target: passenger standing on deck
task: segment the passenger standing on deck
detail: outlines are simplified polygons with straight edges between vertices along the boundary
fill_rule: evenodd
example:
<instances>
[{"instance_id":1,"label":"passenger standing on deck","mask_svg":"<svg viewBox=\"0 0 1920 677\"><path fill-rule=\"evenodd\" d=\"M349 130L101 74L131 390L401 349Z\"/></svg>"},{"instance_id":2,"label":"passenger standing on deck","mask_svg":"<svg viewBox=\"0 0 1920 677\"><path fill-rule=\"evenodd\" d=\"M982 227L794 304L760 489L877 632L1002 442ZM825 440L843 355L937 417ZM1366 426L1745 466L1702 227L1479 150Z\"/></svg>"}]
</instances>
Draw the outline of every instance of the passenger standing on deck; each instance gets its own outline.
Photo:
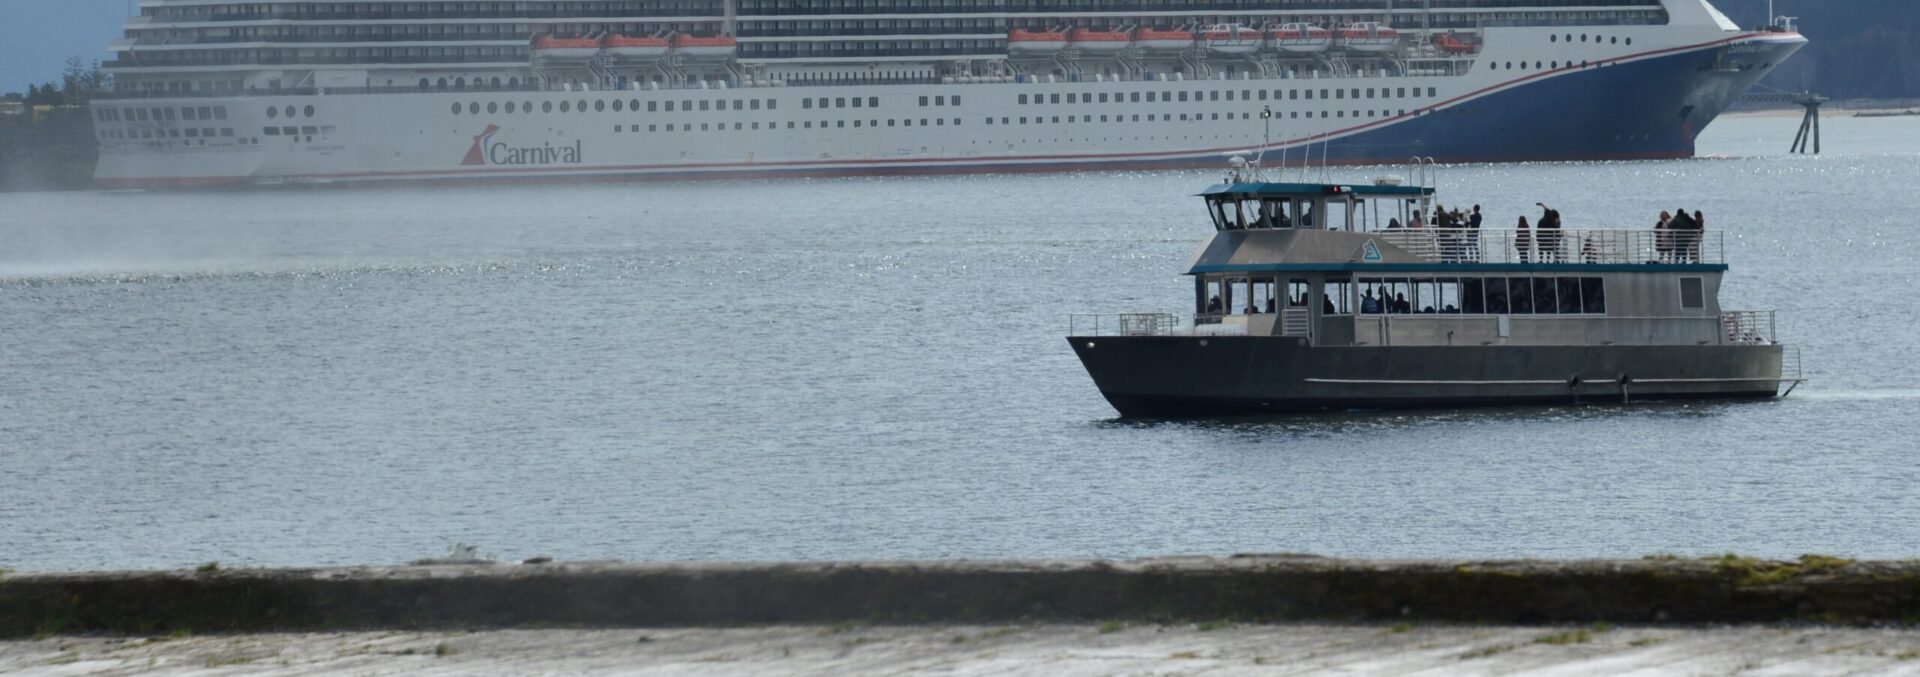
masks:
<instances>
[{"instance_id":1,"label":"passenger standing on deck","mask_svg":"<svg viewBox=\"0 0 1920 677\"><path fill-rule=\"evenodd\" d=\"M1657 259L1661 263L1671 263L1673 248L1671 225L1672 214L1663 210L1660 215L1659 220L1654 228L1654 241Z\"/></svg>"},{"instance_id":2,"label":"passenger standing on deck","mask_svg":"<svg viewBox=\"0 0 1920 677\"><path fill-rule=\"evenodd\" d=\"M1362 314L1377 314L1381 313L1381 304L1379 300L1374 297L1372 287L1363 291L1363 296L1361 302L1361 310Z\"/></svg>"},{"instance_id":3,"label":"passenger standing on deck","mask_svg":"<svg viewBox=\"0 0 1920 677\"><path fill-rule=\"evenodd\" d=\"M1558 212L1540 203L1535 203L1543 208L1543 214L1537 225L1538 237L1539 258L1541 262L1558 262L1563 259L1561 250L1562 240L1560 230L1561 224Z\"/></svg>"},{"instance_id":4,"label":"passenger standing on deck","mask_svg":"<svg viewBox=\"0 0 1920 677\"><path fill-rule=\"evenodd\" d=\"M1690 252L1696 263L1700 261L1701 255L1701 249L1704 238L1704 232L1706 227L1703 213L1697 209L1693 214L1694 230Z\"/></svg>"},{"instance_id":5,"label":"passenger standing on deck","mask_svg":"<svg viewBox=\"0 0 1920 677\"><path fill-rule=\"evenodd\" d=\"M1668 231L1670 236L1674 262L1683 263L1690 262L1690 254L1691 244L1696 226L1686 210L1683 208L1678 210L1668 224Z\"/></svg>"},{"instance_id":6,"label":"passenger standing on deck","mask_svg":"<svg viewBox=\"0 0 1920 677\"><path fill-rule=\"evenodd\" d=\"M1516 227L1516 234L1514 240L1516 249L1518 253L1519 263L1531 263L1532 238L1528 220L1523 216L1521 216Z\"/></svg>"},{"instance_id":7,"label":"passenger standing on deck","mask_svg":"<svg viewBox=\"0 0 1920 677\"><path fill-rule=\"evenodd\" d=\"M1483 217L1480 205L1474 205L1468 221L1468 231L1465 235L1465 260L1469 262L1478 262L1480 255L1480 231L1483 221Z\"/></svg>"}]
</instances>

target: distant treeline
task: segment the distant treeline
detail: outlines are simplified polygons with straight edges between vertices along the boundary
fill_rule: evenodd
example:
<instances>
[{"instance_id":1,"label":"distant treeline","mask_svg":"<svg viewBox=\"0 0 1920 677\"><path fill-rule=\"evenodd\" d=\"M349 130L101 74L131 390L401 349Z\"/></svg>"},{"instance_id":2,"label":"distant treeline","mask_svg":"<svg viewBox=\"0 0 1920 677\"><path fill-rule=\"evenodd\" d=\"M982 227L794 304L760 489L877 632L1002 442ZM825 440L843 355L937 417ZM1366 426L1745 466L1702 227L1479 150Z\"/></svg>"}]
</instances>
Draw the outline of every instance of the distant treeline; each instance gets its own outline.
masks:
<instances>
[{"instance_id":1,"label":"distant treeline","mask_svg":"<svg viewBox=\"0 0 1920 677\"><path fill-rule=\"evenodd\" d=\"M1920 99L1920 0L1774 0L1774 14L1797 17L1797 26L1812 43L1770 75L1762 84L1787 91L1809 90L1837 99ZM1767 24L1766 0L1713 0L1714 4L1745 28Z\"/></svg>"}]
</instances>

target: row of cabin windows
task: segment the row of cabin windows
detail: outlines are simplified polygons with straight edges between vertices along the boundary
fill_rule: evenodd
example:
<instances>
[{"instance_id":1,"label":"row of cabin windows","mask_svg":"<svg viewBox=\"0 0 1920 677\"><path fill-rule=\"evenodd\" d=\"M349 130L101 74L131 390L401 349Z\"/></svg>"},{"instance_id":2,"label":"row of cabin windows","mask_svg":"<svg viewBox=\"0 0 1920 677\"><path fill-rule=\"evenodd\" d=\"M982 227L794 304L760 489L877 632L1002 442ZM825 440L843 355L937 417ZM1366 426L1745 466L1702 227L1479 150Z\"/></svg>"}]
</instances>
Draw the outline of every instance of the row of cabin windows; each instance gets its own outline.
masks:
<instances>
[{"instance_id":1,"label":"row of cabin windows","mask_svg":"<svg viewBox=\"0 0 1920 677\"><path fill-rule=\"evenodd\" d=\"M1240 101L1293 100L1316 100L1316 89L1270 90L1254 90L1215 90L1204 92L1163 92L1157 91L1122 93L1019 94L1016 101L1021 105L1109 103L1137 103L1207 101L1235 101L1237 93ZM1398 87L1394 88L1325 88L1317 90L1319 100L1395 98L1421 97L1437 97L1437 87L1415 88Z\"/></svg>"},{"instance_id":2,"label":"row of cabin windows","mask_svg":"<svg viewBox=\"0 0 1920 677\"><path fill-rule=\"evenodd\" d=\"M697 129L694 123L647 124L645 132L657 132L729 131L729 123L699 123ZM842 120L823 120L818 122L817 129L842 128L878 128L883 126L881 120ZM781 129L781 122L768 122L763 125L759 122L732 122L731 131L772 130ZM961 118L922 118L917 121L919 127L946 126L959 126L963 124ZM916 127L915 119L888 119L884 121L884 127ZM815 121L785 121L784 129L816 129ZM613 130L617 133L641 133L641 125L616 125Z\"/></svg>"},{"instance_id":3,"label":"row of cabin windows","mask_svg":"<svg viewBox=\"0 0 1920 677\"><path fill-rule=\"evenodd\" d=\"M292 126L282 127L263 127L263 136L313 136L317 135L328 136L336 134L338 129L334 126L329 125L325 126L306 126L296 127Z\"/></svg>"},{"instance_id":4,"label":"row of cabin windows","mask_svg":"<svg viewBox=\"0 0 1920 677\"><path fill-rule=\"evenodd\" d=\"M646 112L705 111L746 111L777 110L777 99L750 99L746 100L717 100L647 101L645 105ZM552 113L557 109L560 113L581 112L614 112L641 111L642 103L636 99L626 100L616 99L611 101L603 100L587 101L543 101L539 107L541 113ZM450 107L453 114L479 114L483 109L489 114L533 113L536 106L531 102L518 103L509 101L504 103L490 102L483 105L477 102L455 103ZM802 102L811 104L811 98Z\"/></svg>"},{"instance_id":5,"label":"row of cabin windows","mask_svg":"<svg viewBox=\"0 0 1920 677\"><path fill-rule=\"evenodd\" d=\"M1144 114L1145 122L1163 122L1217 120L1253 119L1254 114L1249 112L1227 113L1162 114ZM1392 110L1364 110L1344 111L1319 111L1318 118L1362 118L1391 117L1410 114L1406 109ZM998 125L1063 123L1063 116L998 117ZM1142 114L1126 115L1098 115L1098 122L1142 122ZM1065 123L1095 122L1095 115L1077 116L1064 116ZM1289 111L1289 119L1302 119L1301 111ZM985 117L986 124L995 125L995 117ZM1317 116L1309 110L1304 117L1311 119ZM1426 115L1442 111L1425 111ZM1423 112L1414 110L1417 115Z\"/></svg>"},{"instance_id":6,"label":"row of cabin windows","mask_svg":"<svg viewBox=\"0 0 1920 677\"><path fill-rule=\"evenodd\" d=\"M166 129L162 130L148 129L129 130L117 129L100 129L97 133L99 138L103 140L111 139L116 140L184 138L188 139L233 137L235 132L230 128L187 128L183 129Z\"/></svg>"},{"instance_id":7,"label":"row of cabin windows","mask_svg":"<svg viewBox=\"0 0 1920 677\"><path fill-rule=\"evenodd\" d=\"M95 110L94 115L97 122L153 122L183 120L191 121L208 120L227 120L227 110L225 106L200 106L179 108L164 107L146 108L103 108Z\"/></svg>"},{"instance_id":8,"label":"row of cabin windows","mask_svg":"<svg viewBox=\"0 0 1920 677\"><path fill-rule=\"evenodd\" d=\"M1336 315L1366 314L1565 315L1604 315L1607 311L1604 279L1599 277L1466 277L1462 278L1360 278L1356 281L1326 282L1325 305Z\"/></svg>"}]
</instances>

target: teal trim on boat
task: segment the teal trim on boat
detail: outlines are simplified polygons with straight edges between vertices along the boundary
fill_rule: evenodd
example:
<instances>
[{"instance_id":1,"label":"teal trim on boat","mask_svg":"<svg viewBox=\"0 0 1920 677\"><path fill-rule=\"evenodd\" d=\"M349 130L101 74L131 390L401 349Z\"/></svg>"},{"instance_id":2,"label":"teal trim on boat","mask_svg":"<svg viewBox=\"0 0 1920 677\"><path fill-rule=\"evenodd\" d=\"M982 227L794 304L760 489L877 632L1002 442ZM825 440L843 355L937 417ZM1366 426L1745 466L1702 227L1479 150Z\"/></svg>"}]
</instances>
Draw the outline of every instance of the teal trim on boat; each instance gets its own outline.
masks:
<instances>
[{"instance_id":1,"label":"teal trim on boat","mask_svg":"<svg viewBox=\"0 0 1920 677\"><path fill-rule=\"evenodd\" d=\"M1197 265L1184 274L1189 275L1237 272L1346 272L1481 273L1577 272L1596 273L1712 273L1729 271L1729 266L1722 264L1580 264L1576 263L1554 264L1414 263L1386 264L1353 263L1277 263L1241 265Z\"/></svg>"}]
</instances>

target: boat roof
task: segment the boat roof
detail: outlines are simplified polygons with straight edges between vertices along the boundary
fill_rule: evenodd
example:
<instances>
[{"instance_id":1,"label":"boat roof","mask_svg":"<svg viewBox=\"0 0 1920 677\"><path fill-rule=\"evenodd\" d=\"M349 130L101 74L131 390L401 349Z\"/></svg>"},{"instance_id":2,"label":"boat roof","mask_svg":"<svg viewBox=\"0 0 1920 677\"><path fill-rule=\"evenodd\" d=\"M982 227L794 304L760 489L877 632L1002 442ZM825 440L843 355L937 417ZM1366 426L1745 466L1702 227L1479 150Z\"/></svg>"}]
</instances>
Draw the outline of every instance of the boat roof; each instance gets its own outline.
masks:
<instances>
[{"instance_id":1,"label":"boat roof","mask_svg":"<svg viewBox=\"0 0 1920 677\"><path fill-rule=\"evenodd\" d=\"M1413 199L1434 196L1434 188L1421 186L1365 184L1338 184L1279 182L1236 182L1214 185L1198 194L1203 197L1228 196L1244 198L1312 198L1343 195L1372 199Z\"/></svg>"}]
</instances>

